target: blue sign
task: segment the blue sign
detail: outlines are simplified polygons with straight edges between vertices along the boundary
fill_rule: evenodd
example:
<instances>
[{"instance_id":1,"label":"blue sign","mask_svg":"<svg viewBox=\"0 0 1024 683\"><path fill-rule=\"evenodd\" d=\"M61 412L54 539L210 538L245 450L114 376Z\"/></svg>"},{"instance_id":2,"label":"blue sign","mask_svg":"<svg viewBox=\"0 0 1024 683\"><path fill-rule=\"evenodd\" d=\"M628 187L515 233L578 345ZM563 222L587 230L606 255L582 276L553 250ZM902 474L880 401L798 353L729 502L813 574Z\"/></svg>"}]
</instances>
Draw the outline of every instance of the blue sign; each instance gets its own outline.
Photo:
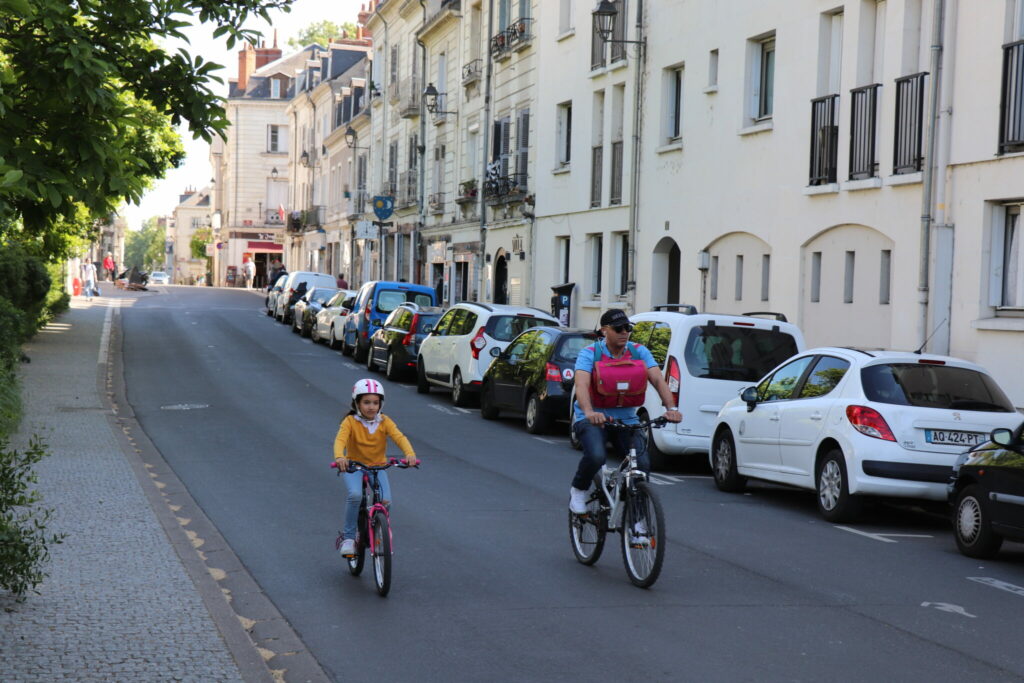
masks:
<instances>
[{"instance_id":1,"label":"blue sign","mask_svg":"<svg viewBox=\"0 0 1024 683\"><path fill-rule=\"evenodd\" d=\"M375 196L373 200L373 211L380 221L385 221L392 216L394 208L394 196Z\"/></svg>"}]
</instances>

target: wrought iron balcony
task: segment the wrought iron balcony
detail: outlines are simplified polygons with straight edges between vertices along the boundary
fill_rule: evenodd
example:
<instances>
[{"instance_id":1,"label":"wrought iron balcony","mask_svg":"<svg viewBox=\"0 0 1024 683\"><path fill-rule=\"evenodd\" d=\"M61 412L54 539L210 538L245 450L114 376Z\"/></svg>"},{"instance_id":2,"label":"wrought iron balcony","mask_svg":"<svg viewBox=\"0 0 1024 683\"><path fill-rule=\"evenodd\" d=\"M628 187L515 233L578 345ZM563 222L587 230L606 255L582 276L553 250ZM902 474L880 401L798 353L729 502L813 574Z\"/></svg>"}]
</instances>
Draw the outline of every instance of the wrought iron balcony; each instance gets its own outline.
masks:
<instances>
[{"instance_id":1,"label":"wrought iron balcony","mask_svg":"<svg viewBox=\"0 0 1024 683\"><path fill-rule=\"evenodd\" d=\"M527 179L526 174L513 173L506 175L497 175L488 177L484 183L484 197L490 205L520 201L526 196L526 187Z\"/></svg>"},{"instance_id":2,"label":"wrought iron balcony","mask_svg":"<svg viewBox=\"0 0 1024 683\"><path fill-rule=\"evenodd\" d=\"M923 166L923 152L922 142L925 90L927 71L896 79L896 101L894 155L893 174L903 174L919 172Z\"/></svg>"},{"instance_id":3,"label":"wrought iron balcony","mask_svg":"<svg viewBox=\"0 0 1024 683\"><path fill-rule=\"evenodd\" d=\"M850 142L850 167L849 180L856 180L876 177L878 173L877 144L877 120L879 84L873 84L851 90L852 104Z\"/></svg>"},{"instance_id":4,"label":"wrought iron balcony","mask_svg":"<svg viewBox=\"0 0 1024 683\"><path fill-rule=\"evenodd\" d=\"M482 59L478 58L464 65L462 69L462 85L467 86L480 80L482 76Z\"/></svg>"},{"instance_id":5,"label":"wrought iron balcony","mask_svg":"<svg viewBox=\"0 0 1024 683\"><path fill-rule=\"evenodd\" d=\"M459 186L457 195L454 200L457 203L464 204L476 201L478 195L477 188L477 181L473 179L471 180L463 181Z\"/></svg>"},{"instance_id":6,"label":"wrought iron balcony","mask_svg":"<svg viewBox=\"0 0 1024 683\"><path fill-rule=\"evenodd\" d=\"M521 50L530 44L533 38L532 25L533 18L522 17L513 21L503 30L492 37L490 41L490 49L492 57L496 59L503 59L509 57L511 52Z\"/></svg>"},{"instance_id":7,"label":"wrought iron balcony","mask_svg":"<svg viewBox=\"0 0 1024 683\"><path fill-rule=\"evenodd\" d=\"M443 214L445 209L445 197L446 193L440 192L432 193L428 198L428 205L431 212L435 214Z\"/></svg>"},{"instance_id":8,"label":"wrought iron balcony","mask_svg":"<svg viewBox=\"0 0 1024 683\"><path fill-rule=\"evenodd\" d=\"M366 210L367 198L367 193L365 189L359 189L352 193L352 196L348 199L347 214L351 219L362 215Z\"/></svg>"},{"instance_id":9,"label":"wrought iron balcony","mask_svg":"<svg viewBox=\"0 0 1024 683\"><path fill-rule=\"evenodd\" d=\"M823 97L816 98L811 101L812 111L810 150L810 172L809 185L814 186L835 183L837 179L838 129L838 115L839 95L828 95Z\"/></svg>"},{"instance_id":10,"label":"wrought iron balcony","mask_svg":"<svg viewBox=\"0 0 1024 683\"><path fill-rule=\"evenodd\" d=\"M422 99L422 89L421 80L418 75L414 75L403 80L402 84L399 111L401 118L413 118L419 116Z\"/></svg>"},{"instance_id":11,"label":"wrought iron balcony","mask_svg":"<svg viewBox=\"0 0 1024 683\"><path fill-rule=\"evenodd\" d=\"M1003 67L1000 109L999 142L999 154L1024 151L1024 40L1019 40L1003 46Z\"/></svg>"},{"instance_id":12,"label":"wrought iron balcony","mask_svg":"<svg viewBox=\"0 0 1024 683\"><path fill-rule=\"evenodd\" d=\"M402 208L410 206L417 203L418 195L417 188L418 172L414 169L400 174L398 186L398 192L395 203L395 208Z\"/></svg>"}]
</instances>

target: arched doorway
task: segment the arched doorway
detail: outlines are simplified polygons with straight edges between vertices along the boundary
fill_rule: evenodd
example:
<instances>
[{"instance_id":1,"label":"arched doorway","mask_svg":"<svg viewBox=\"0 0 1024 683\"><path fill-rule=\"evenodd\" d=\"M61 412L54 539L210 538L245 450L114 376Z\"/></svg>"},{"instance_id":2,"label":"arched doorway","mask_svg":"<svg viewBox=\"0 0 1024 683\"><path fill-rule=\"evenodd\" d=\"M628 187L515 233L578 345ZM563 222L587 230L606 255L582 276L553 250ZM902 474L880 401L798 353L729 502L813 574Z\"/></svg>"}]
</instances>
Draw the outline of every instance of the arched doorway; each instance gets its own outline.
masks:
<instances>
[{"instance_id":1,"label":"arched doorway","mask_svg":"<svg viewBox=\"0 0 1024 683\"><path fill-rule=\"evenodd\" d=\"M494 287L493 302L497 304L508 304L508 273L507 260L504 251L499 251L496 257L495 264Z\"/></svg>"},{"instance_id":2,"label":"arched doorway","mask_svg":"<svg viewBox=\"0 0 1024 683\"><path fill-rule=\"evenodd\" d=\"M651 300L651 306L680 303L680 271L681 251L675 240L669 237L664 237L656 246L653 252L651 278L652 285Z\"/></svg>"}]
</instances>

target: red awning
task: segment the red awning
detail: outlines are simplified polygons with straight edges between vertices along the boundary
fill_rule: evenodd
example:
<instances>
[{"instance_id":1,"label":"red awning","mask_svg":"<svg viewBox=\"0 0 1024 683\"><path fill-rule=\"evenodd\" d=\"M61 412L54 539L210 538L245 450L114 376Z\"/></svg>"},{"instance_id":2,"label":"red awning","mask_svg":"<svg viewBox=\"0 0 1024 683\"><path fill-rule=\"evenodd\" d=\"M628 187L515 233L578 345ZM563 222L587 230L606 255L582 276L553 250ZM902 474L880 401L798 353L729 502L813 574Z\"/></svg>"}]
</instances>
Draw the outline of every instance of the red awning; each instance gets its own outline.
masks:
<instances>
[{"instance_id":1,"label":"red awning","mask_svg":"<svg viewBox=\"0 0 1024 683\"><path fill-rule=\"evenodd\" d=\"M247 248L251 250L272 251L278 251L283 252L283 245L280 245L273 242L263 241L247 241Z\"/></svg>"}]
</instances>

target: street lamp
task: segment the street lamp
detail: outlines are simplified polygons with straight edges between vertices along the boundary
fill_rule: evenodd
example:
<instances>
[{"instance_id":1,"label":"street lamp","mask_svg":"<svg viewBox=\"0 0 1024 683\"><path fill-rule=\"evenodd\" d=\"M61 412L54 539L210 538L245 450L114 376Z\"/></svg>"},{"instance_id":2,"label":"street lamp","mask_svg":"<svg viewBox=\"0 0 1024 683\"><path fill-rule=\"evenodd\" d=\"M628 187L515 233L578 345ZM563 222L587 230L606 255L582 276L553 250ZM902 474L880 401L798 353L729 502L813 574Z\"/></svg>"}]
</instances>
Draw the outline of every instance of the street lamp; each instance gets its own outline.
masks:
<instances>
[{"instance_id":1,"label":"street lamp","mask_svg":"<svg viewBox=\"0 0 1024 683\"><path fill-rule=\"evenodd\" d=\"M358 134L352 126L348 126L345 132L344 136L347 146L352 149L368 149L364 147L360 147L356 144L358 139Z\"/></svg>"},{"instance_id":2,"label":"street lamp","mask_svg":"<svg viewBox=\"0 0 1024 683\"><path fill-rule=\"evenodd\" d=\"M309 155L308 151L303 151L300 157L299 161L302 166L307 167L309 166Z\"/></svg>"},{"instance_id":3,"label":"street lamp","mask_svg":"<svg viewBox=\"0 0 1024 683\"><path fill-rule=\"evenodd\" d=\"M447 93L440 93L436 88L433 83L428 83L428 86L424 89L423 95L425 106L428 112L435 115L442 115L455 114L458 112L452 111L438 111L438 101L439 97L443 97Z\"/></svg>"},{"instance_id":4,"label":"street lamp","mask_svg":"<svg viewBox=\"0 0 1024 683\"><path fill-rule=\"evenodd\" d=\"M604 42L609 42L613 33L618 11L613 2L609 0L601 0L592 13L599 34Z\"/></svg>"},{"instance_id":5,"label":"street lamp","mask_svg":"<svg viewBox=\"0 0 1024 683\"><path fill-rule=\"evenodd\" d=\"M276 180L279 176L279 172L277 168L273 166L271 173L272 178Z\"/></svg>"}]
</instances>

